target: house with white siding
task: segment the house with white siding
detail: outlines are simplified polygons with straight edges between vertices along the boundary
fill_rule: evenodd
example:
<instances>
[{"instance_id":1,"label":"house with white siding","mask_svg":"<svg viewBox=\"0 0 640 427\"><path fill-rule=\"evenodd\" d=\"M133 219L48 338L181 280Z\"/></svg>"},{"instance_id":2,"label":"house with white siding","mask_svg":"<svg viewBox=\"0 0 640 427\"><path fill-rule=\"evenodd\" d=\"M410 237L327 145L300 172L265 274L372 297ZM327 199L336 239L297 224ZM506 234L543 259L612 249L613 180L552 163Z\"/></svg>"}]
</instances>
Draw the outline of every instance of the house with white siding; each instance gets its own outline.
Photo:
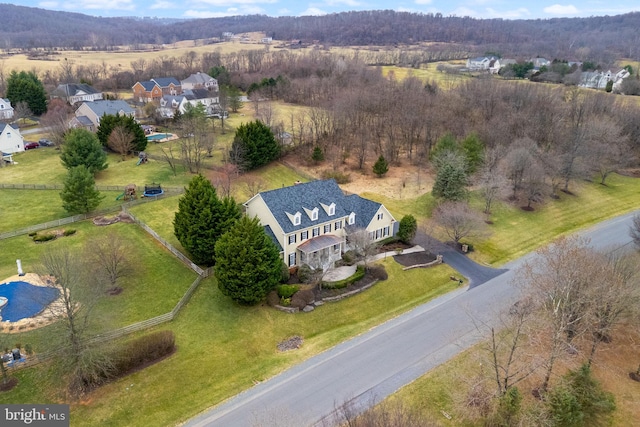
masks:
<instances>
[{"instance_id":1,"label":"house with white siding","mask_svg":"<svg viewBox=\"0 0 640 427\"><path fill-rule=\"evenodd\" d=\"M356 195L345 195L334 180L319 180L290 186L259 193L244 203L245 213L250 217L257 217L278 248L285 263L291 267L306 264L313 266L319 259L328 260L332 263L341 259L342 254L348 250L348 236L351 231L362 229L367 230L372 241L381 241L396 234L398 223L388 210L380 203L369 200Z\"/></svg>"}]
</instances>

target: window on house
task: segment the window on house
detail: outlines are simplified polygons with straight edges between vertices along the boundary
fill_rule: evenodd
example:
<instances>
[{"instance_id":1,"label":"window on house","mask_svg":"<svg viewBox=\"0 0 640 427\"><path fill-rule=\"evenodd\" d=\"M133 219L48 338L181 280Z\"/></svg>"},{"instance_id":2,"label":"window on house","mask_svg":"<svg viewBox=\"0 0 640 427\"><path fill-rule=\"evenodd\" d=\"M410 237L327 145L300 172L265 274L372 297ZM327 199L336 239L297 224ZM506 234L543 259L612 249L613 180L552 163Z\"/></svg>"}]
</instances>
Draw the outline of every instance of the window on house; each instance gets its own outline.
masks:
<instances>
[{"instance_id":1,"label":"window on house","mask_svg":"<svg viewBox=\"0 0 640 427\"><path fill-rule=\"evenodd\" d=\"M300 212L297 212L294 216L293 220L293 224L296 225L300 225L301 221L301 216Z\"/></svg>"},{"instance_id":2,"label":"window on house","mask_svg":"<svg viewBox=\"0 0 640 427\"><path fill-rule=\"evenodd\" d=\"M389 226L387 226L383 228L383 237L389 236L389 230L390 232Z\"/></svg>"},{"instance_id":3,"label":"window on house","mask_svg":"<svg viewBox=\"0 0 640 427\"><path fill-rule=\"evenodd\" d=\"M331 226L332 225L328 224L324 226L324 233L326 234L331 232Z\"/></svg>"},{"instance_id":4,"label":"window on house","mask_svg":"<svg viewBox=\"0 0 640 427\"><path fill-rule=\"evenodd\" d=\"M314 227L316 228L313 228L312 232L312 236L314 237L319 236L320 232L320 228L318 227Z\"/></svg>"},{"instance_id":5,"label":"window on house","mask_svg":"<svg viewBox=\"0 0 640 427\"><path fill-rule=\"evenodd\" d=\"M314 221L318 219L318 208L314 208L314 209L311 213L311 219Z\"/></svg>"},{"instance_id":6,"label":"window on house","mask_svg":"<svg viewBox=\"0 0 640 427\"><path fill-rule=\"evenodd\" d=\"M383 218L383 213L378 213L377 216L377 220L382 220Z\"/></svg>"},{"instance_id":7,"label":"window on house","mask_svg":"<svg viewBox=\"0 0 640 427\"><path fill-rule=\"evenodd\" d=\"M331 216L333 216L335 213L335 205L333 204L332 203L329 207L328 215Z\"/></svg>"},{"instance_id":8,"label":"window on house","mask_svg":"<svg viewBox=\"0 0 640 427\"><path fill-rule=\"evenodd\" d=\"M289 254L289 266L295 266L296 264L296 252Z\"/></svg>"},{"instance_id":9,"label":"window on house","mask_svg":"<svg viewBox=\"0 0 640 427\"><path fill-rule=\"evenodd\" d=\"M304 230L306 231L302 231L300 234L301 241L304 240L308 239L308 230Z\"/></svg>"},{"instance_id":10,"label":"window on house","mask_svg":"<svg viewBox=\"0 0 640 427\"><path fill-rule=\"evenodd\" d=\"M355 213L352 212L349 216L348 220L348 224L351 225L355 224Z\"/></svg>"},{"instance_id":11,"label":"window on house","mask_svg":"<svg viewBox=\"0 0 640 427\"><path fill-rule=\"evenodd\" d=\"M338 251L340 250L340 244L336 244L333 246L333 250L337 252Z\"/></svg>"},{"instance_id":12,"label":"window on house","mask_svg":"<svg viewBox=\"0 0 640 427\"><path fill-rule=\"evenodd\" d=\"M334 223L334 230L337 230L342 228L342 221L338 221Z\"/></svg>"},{"instance_id":13,"label":"window on house","mask_svg":"<svg viewBox=\"0 0 640 427\"><path fill-rule=\"evenodd\" d=\"M289 244L297 243L296 242L296 234L292 234L290 235L289 236L289 240L288 238Z\"/></svg>"},{"instance_id":14,"label":"window on house","mask_svg":"<svg viewBox=\"0 0 640 427\"><path fill-rule=\"evenodd\" d=\"M376 240L380 239L380 238L382 234L382 229L377 229L375 233L375 238Z\"/></svg>"}]
</instances>

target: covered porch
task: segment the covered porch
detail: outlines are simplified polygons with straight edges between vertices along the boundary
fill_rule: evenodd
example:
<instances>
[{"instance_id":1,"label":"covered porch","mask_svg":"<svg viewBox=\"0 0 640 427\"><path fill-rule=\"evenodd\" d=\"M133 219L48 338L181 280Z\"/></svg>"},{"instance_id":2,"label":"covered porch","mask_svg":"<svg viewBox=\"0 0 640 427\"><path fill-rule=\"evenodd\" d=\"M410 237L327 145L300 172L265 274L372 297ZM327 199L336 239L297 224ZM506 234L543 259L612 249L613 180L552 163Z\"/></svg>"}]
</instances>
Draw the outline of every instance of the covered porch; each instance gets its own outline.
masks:
<instances>
[{"instance_id":1,"label":"covered porch","mask_svg":"<svg viewBox=\"0 0 640 427\"><path fill-rule=\"evenodd\" d=\"M321 268L325 270L332 268L335 262L341 259L341 255L344 244L344 238L333 235L322 235L311 239L301 244L297 249L299 256L300 264L306 264L314 268Z\"/></svg>"}]
</instances>

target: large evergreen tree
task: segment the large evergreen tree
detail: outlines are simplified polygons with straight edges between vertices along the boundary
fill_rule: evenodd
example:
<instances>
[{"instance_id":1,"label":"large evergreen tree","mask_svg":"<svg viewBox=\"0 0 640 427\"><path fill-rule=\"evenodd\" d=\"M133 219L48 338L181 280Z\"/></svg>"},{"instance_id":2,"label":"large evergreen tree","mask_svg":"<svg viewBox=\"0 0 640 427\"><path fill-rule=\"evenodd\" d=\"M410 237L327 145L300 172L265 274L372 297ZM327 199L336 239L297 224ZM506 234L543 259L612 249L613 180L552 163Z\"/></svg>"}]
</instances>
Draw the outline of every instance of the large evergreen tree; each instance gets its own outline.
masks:
<instances>
[{"instance_id":1,"label":"large evergreen tree","mask_svg":"<svg viewBox=\"0 0 640 427\"><path fill-rule=\"evenodd\" d=\"M201 175L197 175L191 181L186 189L185 194L180 198L178 209L173 222L175 235L182 245L189 253L196 264L210 266L214 264L214 246L219 237L227 231L235 221L241 217L241 210L232 197L219 200L215 189L209 181Z\"/></svg>"},{"instance_id":2,"label":"large evergreen tree","mask_svg":"<svg viewBox=\"0 0 640 427\"><path fill-rule=\"evenodd\" d=\"M107 168L107 155L95 134L85 129L78 128L70 130L65 138L65 142L62 147L60 157L63 164L68 170L80 165L85 166L92 175Z\"/></svg>"},{"instance_id":3,"label":"large evergreen tree","mask_svg":"<svg viewBox=\"0 0 640 427\"><path fill-rule=\"evenodd\" d=\"M381 177L387 173L389 168L388 163L384 157L384 156L380 155L378 159L374 165L373 166L373 172L379 177Z\"/></svg>"},{"instance_id":4,"label":"large evergreen tree","mask_svg":"<svg viewBox=\"0 0 640 427\"><path fill-rule=\"evenodd\" d=\"M253 305L263 300L269 291L275 288L282 276L282 261L277 248L271 239L265 233L257 218L251 219L245 216L235 223L233 227L219 239L215 246L216 265L215 274L221 292L240 304Z\"/></svg>"},{"instance_id":5,"label":"large evergreen tree","mask_svg":"<svg viewBox=\"0 0 640 427\"><path fill-rule=\"evenodd\" d=\"M100 124L97 131L97 137L104 147L108 147L109 138L112 132L116 127L121 126L125 128L134 137L133 144L133 151L144 151L148 141L142 128L133 117L126 115L117 115L104 115L100 120Z\"/></svg>"},{"instance_id":6,"label":"large evergreen tree","mask_svg":"<svg viewBox=\"0 0 640 427\"><path fill-rule=\"evenodd\" d=\"M448 152L438 156L435 162L437 167L437 172L434 184L432 189L432 193L435 198L450 201L458 201L466 199L467 195L467 167L464 158L459 154L452 152Z\"/></svg>"},{"instance_id":7,"label":"large evergreen tree","mask_svg":"<svg viewBox=\"0 0 640 427\"><path fill-rule=\"evenodd\" d=\"M95 181L91 172L83 164L70 168L67 176L64 181L64 187L60 195L63 202L63 207L69 214L80 214L87 213L95 209L103 198L95 187Z\"/></svg>"},{"instance_id":8,"label":"large evergreen tree","mask_svg":"<svg viewBox=\"0 0 640 427\"><path fill-rule=\"evenodd\" d=\"M257 120L239 126L236 131L231 151L231 161L237 165L242 170L250 170L258 168L265 165L278 158L280 154L280 148L270 128L261 121Z\"/></svg>"},{"instance_id":9,"label":"large evergreen tree","mask_svg":"<svg viewBox=\"0 0 640 427\"><path fill-rule=\"evenodd\" d=\"M19 72L13 70L9 76L6 83L6 96L11 102L13 106L17 106L21 102L26 102L32 113L36 115L41 115L47 111L47 96L43 84L34 72L27 72L23 71Z\"/></svg>"}]
</instances>

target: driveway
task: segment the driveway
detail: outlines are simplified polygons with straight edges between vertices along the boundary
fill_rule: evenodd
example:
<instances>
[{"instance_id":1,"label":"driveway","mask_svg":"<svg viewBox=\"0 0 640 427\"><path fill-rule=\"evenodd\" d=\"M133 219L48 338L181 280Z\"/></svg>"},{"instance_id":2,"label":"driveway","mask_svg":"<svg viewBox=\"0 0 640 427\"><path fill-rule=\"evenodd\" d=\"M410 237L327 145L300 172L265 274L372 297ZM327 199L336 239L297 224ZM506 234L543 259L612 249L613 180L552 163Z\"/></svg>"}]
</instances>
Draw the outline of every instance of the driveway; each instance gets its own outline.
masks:
<instances>
[{"instance_id":1,"label":"driveway","mask_svg":"<svg viewBox=\"0 0 640 427\"><path fill-rule=\"evenodd\" d=\"M458 251L453 247L442 242L422 232L418 231L414 239L414 242L429 251L435 254L441 254L443 257L443 262L449 265L461 274L467 279L470 288L476 287L506 272L508 269L497 269L487 266L481 265L472 260L466 255Z\"/></svg>"},{"instance_id":2,"label":"driveway","mask_svg":"<svg viewBox=\"0 0 640 427\"><path fill-rule=\"evenodd\" d=\"M305 361L266 381L261 383L187 422L186 426L259 427L319 426L334 425L334 409L348 400L357 411L367 408L483 339L486 331L479 331L477 325L495 326L498 313L518 300L521 291L512 284L513 271L527 260L534 258L534 253L509 263L506 271L473 265L451 252L441 248L444 256L449 255L448 263L457 263L465 268L475 287L468 289L462 288L431 301ZM633 213L600 224L580 234L591 238L592 245L599 248L626 245L630 242L629 229ZM486 276L494 274L493 278L486 281Z\"/></svg>"}]
</instances>

